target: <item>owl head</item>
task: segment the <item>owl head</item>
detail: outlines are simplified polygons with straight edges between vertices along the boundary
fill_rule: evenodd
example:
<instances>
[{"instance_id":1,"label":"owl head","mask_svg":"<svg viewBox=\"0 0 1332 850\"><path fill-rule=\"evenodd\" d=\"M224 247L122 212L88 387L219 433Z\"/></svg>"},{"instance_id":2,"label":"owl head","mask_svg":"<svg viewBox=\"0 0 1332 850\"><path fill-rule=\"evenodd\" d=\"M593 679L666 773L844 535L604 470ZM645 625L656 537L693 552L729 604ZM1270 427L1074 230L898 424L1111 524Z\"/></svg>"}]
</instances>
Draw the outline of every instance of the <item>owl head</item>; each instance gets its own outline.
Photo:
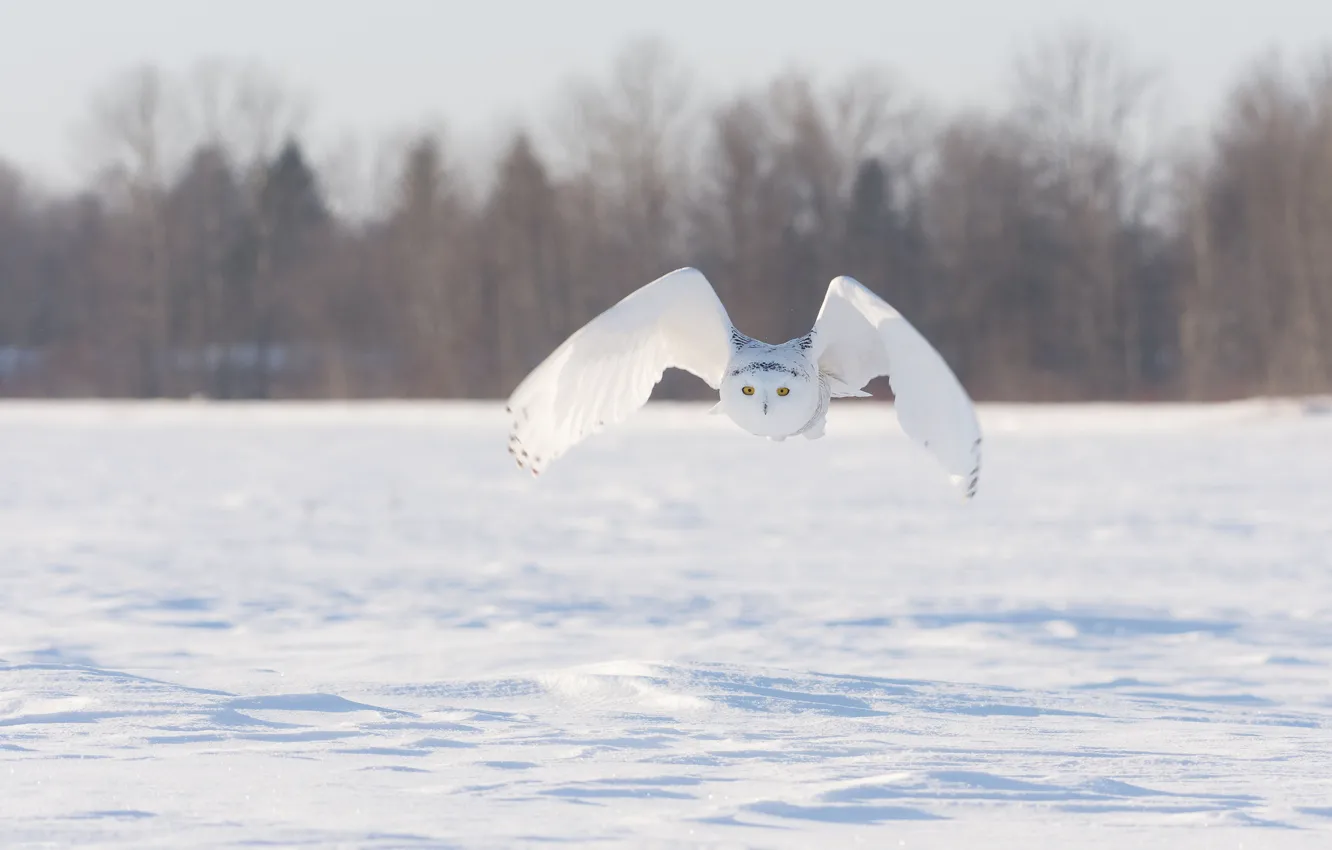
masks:
<instances>
[{"instance_id":1,"label":"owl head","mask_svg":"<svg viewBox=\"0 0 1332 850\"><path fill-rule=\"evenodd\" d=\"M759 436L790 436L809 423L818 407L820 398L818 383L802 365L777 359L770 350L764 356L745 362L733 362L721 382L719 408L744 430Z\"/></svg>"}]
</instances>

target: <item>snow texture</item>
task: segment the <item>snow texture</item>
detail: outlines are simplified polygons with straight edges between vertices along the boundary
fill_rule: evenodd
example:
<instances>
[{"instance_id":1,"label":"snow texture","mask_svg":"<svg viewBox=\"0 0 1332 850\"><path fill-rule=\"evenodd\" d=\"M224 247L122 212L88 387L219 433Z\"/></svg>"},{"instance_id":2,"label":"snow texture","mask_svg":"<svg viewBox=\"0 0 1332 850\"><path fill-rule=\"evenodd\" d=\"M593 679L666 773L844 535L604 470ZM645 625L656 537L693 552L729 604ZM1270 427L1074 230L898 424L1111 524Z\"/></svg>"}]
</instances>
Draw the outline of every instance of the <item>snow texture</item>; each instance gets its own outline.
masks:
<instances>
[{"instance_id":1,"label":"snow texture","mask_svg":"<svg viewBox=\"0 0 1332 850\"><path fill-rule=\"evenodd\" d=\"M209 847L728 847L1243 848L1332 847L1332 417L1326 404L1264 401L1207 407L980 407L988 460L979 496L965 504L882 403L836 403L825 440L776 443L748 436L701 406L653 404L622 427L582 444L539 480L519 473L505 449L507 419L500 405L216 405L14 404L0 405L0 847Z\"/></svg>"}]
</instances>

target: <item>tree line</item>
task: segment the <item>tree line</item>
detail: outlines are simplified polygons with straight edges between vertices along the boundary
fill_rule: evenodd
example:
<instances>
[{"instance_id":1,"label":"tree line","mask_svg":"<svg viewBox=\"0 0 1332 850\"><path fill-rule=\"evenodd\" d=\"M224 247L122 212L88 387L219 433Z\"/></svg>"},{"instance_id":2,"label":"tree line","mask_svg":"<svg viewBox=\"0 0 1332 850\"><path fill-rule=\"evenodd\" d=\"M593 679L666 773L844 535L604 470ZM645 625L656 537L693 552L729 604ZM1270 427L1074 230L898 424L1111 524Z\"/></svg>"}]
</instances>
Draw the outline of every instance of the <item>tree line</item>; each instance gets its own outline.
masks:
<instances>
[{"instance_id":1,"label":"tree line","mask_svg":"<svg viewBox=\"0 0 1332 850\"><path fill-rule=\"evenodd\" d=\"M1067 33L1034 45L1014 62L1011 98L989 110L932 109L884 72L869 69L829 83L792 71L752 90L707 100L669 49L652 41L629 46L603 80L570 82L545 126L515 129L484 167L472 166L445 132L421 131L382 149L369 179L339 160L315 163L302 137L302 102L278 81L250 67L214 62L177 75L150 66L126 70L94 97L81 138L88 181L79 191L52 193L0 162L0 395L217 398L502 397L566 335L635 288L679 266L694 265L707 274L742 332L775 342L806 332L830 278L849 273L892 302L937 344L976 398L993 400L1200 399L1332 391L1332 50L1301 62L1260 56L1241 69L1203 138L1183 141L1167 133L1160 81L1114 43L1086 33ZM657 394L692 397L702 384L674 378Z\"/></svg>"}]
</instances>

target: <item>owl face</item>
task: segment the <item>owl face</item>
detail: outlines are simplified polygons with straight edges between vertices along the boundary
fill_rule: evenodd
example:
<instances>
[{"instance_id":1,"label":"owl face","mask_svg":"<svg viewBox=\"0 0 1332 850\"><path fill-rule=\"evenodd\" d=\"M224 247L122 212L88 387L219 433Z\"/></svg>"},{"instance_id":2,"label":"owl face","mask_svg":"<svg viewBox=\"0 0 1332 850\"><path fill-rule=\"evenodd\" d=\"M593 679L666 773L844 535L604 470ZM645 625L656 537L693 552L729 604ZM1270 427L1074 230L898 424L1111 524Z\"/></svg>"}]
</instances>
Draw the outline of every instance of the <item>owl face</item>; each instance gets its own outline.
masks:
<instances>
[{"instance_id":1,"label":"owl face","mask_svg":"<svg viewBox=\"0 0 1332 850\"><path fill-rule=\"evenodd\" d=\"M760 436L790 436L810 422L819 404L818 388L805 371L787 363L757 361L731 368L723 380L720 392L723 410L740 427L752 434Z\"/></svg>"}]
</instances>

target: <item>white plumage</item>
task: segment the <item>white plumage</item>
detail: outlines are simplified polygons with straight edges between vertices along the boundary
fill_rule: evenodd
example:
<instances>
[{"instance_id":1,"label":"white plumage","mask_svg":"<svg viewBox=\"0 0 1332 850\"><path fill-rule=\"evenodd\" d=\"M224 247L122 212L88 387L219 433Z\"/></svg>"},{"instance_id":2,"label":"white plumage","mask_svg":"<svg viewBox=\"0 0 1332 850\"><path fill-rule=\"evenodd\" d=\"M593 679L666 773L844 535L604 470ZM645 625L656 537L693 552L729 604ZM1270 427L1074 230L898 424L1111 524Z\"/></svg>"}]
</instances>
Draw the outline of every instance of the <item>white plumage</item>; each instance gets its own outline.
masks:
<instances>
[{"instance_id":1,"label":"white plumage","mask_svg":"<svg viewBox=\"0 0 1332 850\"><path fill-rule=\"evenodd\" d=\"M694 268L674 271L635 291L575 332L520 383L507 402L514 419L508 448L520 465L536 473L595 431L620 422L642 407L667 368L680 368L699 376L720 394L714 413L724 413L748 432L778 440L799 434L814 440L822 435L830 398L868 395L861 390L875 377L888 376L899 421L906 434L929 450L969 499L977 491L982 437L971 400L939 352L896 310L852 278L843 276L832 280L812 330L804 336L774 346L738 333L706 277Z\"/></svg>"}]
</instances>

